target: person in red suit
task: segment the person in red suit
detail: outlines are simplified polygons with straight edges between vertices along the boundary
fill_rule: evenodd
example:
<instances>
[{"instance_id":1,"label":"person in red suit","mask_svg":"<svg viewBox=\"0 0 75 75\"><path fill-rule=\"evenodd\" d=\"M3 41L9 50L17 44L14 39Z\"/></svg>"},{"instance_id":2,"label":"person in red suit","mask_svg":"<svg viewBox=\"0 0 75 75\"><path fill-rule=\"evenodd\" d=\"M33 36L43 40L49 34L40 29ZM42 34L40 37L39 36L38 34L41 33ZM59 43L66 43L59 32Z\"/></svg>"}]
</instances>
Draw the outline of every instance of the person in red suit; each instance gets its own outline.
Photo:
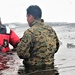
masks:
<instances>
[{"instance_id":1,"label":"person in red suit","mask_svg":"<svg viewBox=\"0 0 75 75\"><path fill-rule=\"evenodd\" d=\"M10 49L9 44L11 44L15 49L17 45L20 41L20 38L18 36L13 30L6 26L2 24L1 19L0 17L0 52L8 52Z\"/></svg>"}]
</instances>

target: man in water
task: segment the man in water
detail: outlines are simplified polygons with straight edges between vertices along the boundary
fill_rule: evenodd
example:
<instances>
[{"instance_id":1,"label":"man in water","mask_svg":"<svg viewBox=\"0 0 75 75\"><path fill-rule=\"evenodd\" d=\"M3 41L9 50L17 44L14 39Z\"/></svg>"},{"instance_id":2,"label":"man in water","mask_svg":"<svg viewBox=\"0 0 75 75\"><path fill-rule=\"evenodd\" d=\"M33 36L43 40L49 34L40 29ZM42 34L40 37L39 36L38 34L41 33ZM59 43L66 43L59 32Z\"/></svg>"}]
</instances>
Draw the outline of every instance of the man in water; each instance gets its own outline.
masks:
<instances>
[{"instance_id":1,"label":"man in water","mask_svg":"<svg viewBox=\"0 0 75 75\"><path fill-rule=\"evenodd\" d=\"M27 10L27 20L30 27L30 28L25 31L23 37L22 36L21 40L16 49L17 51L18 56L22 59L24 59L23 63L25 67L25 73L27 74L32 73L29 75L38 75L36 74L41 75L53 75L55 74L51 73L51 71L54 67L54 54L58 51L59 45L59 41L57 36L55 32L52 27L51 27L47 25L46 26L43 19L41 19L42 15L42 11L40 7L36 5L32 5L28 7Z\"/></svg>"}]
</instances>

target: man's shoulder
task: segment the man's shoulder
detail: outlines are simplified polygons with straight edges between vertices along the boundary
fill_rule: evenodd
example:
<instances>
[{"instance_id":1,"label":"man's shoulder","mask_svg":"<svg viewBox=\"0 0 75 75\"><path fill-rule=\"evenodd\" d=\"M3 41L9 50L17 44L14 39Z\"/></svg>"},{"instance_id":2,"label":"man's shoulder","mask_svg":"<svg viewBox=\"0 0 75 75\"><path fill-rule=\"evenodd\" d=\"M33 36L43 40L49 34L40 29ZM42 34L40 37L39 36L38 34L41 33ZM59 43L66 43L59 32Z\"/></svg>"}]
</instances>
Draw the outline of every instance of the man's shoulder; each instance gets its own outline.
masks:
<instances>
[{"instance_id":1,"label":"man's shoulder","mask_svg":"<svg viewBox=\"0 0 75 75\"><path fill-rule=\"evenodd\" d=\"M53 30L53 27L52 26L45 23L43 26L44 28L48 29Z\"/></svg>"},{"instance_id":2,"label":"man's shoulder","mask_svg":"<svg viewBox=\"0 0 75 75\"><path fill-rule=\"evenodd\" d=\"M37 29L37 26L34 26L30 27L28 30L27 28L27 32L34 32L35 29Z\"/></svg>"},{"instance_id":3,"label":"man's shoulder","mask_svg":"<svg viewBox=\"0 0 75 75\"><path fill-rule=\"evenodd\" d=\"M26 35L32 34L32 28L30 28L28 29L23 33Z\"/></svg>"}]
</instances>

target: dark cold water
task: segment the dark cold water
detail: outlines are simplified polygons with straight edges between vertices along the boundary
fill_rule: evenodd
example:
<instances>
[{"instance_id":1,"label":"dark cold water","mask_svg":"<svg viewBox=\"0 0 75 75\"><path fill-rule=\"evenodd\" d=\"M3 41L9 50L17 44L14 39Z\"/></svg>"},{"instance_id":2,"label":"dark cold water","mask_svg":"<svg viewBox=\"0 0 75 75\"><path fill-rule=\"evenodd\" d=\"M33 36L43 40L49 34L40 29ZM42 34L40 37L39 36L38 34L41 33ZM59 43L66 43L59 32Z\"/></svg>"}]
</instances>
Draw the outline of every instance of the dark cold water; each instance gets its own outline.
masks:
<instances>
[{"instance_id":1,"label":"dark cold water","mask_svg":"<svg viewBox=\"0 0 75 75\"><path fill-rule=\"evenodd\" d=\"M47 69L44 74L43 73L43 71L41 71L41 75L71 75L75 75L75 34L74 36L75 32L75 24L73 23L47 23L49 24L53 27L57 34L60 41L60 47L58 51L55 55L54 67L56 68L50 70L50 74ZM18 59L20 58L18 57L16 52L10 52L6 54L1 54L0 52L0 75L25 75L24 72L24 68L22 63L22 59ZM10 28L14 30L20 38L22 37L25 30L29 28L26 24L20 24L15 23L13 24L7 24ZM28 74L31 75L35 75L35 73L31 73L33 74ZM38 71L36 75L39 75L40 71L39 73ZM11 46L10 46L11 48L13 47ZM46 74L47 73L49 74Z\"/></svg>"}]
</instances>

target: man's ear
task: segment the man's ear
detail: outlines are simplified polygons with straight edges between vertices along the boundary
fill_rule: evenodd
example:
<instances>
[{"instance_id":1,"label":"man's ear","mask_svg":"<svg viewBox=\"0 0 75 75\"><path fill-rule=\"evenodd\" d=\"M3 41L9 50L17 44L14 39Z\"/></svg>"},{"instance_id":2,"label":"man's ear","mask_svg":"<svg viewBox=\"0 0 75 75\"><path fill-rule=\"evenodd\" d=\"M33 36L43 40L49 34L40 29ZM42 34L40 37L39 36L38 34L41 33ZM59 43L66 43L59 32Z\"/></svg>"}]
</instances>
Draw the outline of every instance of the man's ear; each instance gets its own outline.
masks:
<instances>
[{"instance_id":1,"label":"man's ear","mask_svg":"<svg viewBox=\"0 0 75 75\"><path fill-rule=\"evenodd\" d=\"M34 20L34 18L31 14L30 17L33 22Z\"/></svg>"}]
</instances>

